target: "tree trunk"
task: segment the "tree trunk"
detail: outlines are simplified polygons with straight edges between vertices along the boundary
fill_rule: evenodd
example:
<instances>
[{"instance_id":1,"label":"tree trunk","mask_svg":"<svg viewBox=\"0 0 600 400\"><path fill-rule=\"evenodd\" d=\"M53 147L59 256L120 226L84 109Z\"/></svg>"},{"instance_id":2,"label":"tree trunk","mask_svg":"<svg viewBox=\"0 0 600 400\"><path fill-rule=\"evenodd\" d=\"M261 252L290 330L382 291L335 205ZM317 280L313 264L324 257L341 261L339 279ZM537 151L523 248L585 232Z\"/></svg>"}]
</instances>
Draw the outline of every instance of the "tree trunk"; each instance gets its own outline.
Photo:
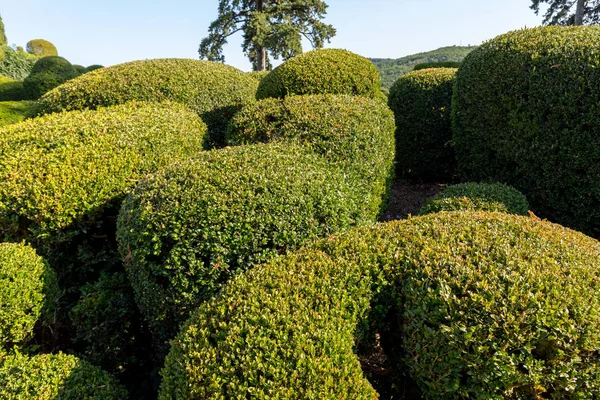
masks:
<instances>
[{"instance_id":1,"label":"tree trunk","mask_svg":"<svg viewBox=\"0 0 600 400\"><path fill-rule=\"evenodd\" d=\"M256 48L256 70L261 71L266 71L266 52L265 48L261 45L256 45L255 50ZM261 13L264 11L263 0L256 0L256 10Z\"/></svg>"},{"instance_id":2,"label":"tree trunk","mask_svg":"<svg viewBox=\"0 0 600 400\"><path fill-rule=\"evenodd\" d=\"M583 25L584 8L585 6L586 0L577 0L577 6L576 10L575 17L574 25L578 26L579 25Z\"/></svg>"}]
</instances>

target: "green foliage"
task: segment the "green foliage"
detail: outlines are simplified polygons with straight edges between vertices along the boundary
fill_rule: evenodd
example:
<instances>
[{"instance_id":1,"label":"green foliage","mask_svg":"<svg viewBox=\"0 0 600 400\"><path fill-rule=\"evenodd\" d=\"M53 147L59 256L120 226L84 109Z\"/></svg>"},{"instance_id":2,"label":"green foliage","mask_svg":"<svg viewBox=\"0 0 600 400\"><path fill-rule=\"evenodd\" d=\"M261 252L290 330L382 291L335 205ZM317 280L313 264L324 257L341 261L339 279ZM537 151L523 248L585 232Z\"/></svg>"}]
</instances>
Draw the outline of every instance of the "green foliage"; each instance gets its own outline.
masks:
<instances>
[{"instance_id":1,"label":"green foliage","mask_svg":"<svg viewBox=\"0 0 600 400\"><path fill-rule=\"evenodd\" d=\"M5 27L1 17L0 15L0 48L6 47L8 42L5 32ZM1 58L0 56L0 60L1 62Z\"/></svg>"},{"instance_id":2,"label":"green foliage","mask_svg":"<svg viewBox=\"0 0 600 400\"><path fill-rule=\"evenodd\" d=\"M0 243L0 346L23 342L31 336L35 324L45 311L51 311L58 294L55 275L44 260L36 254L35 250L22 244Z\"/></svg>"},{"instance_id":3,"label":"green foliage","mask_svg":"<svg viewBox=\"0 0 600 400\"><path fill-rule=\"evenodd\" d=\"M393 175L394 141L393 136L394 126L392 112L381 102L359 96L333 95L308 95L304 96L291 96L284 99L265 99L245 107L235 116L230 125L227 138L230 145L283 141L297 141L308 147L313 151L327 158L330 163L359 178L359 183L363 189L365 206L369 209L370 218L375 219L387 204L387 196Z\"/></svg>"},{"instance_id":4,"label":"green foliage","mask_svg":"<svg viewBox=\"0 0 600 400\"><path fill-rule=\"evenodd\" d=\"M333 27L322 22L328 6L323 0L282 0L274 1L252 0L220 0L218 8L219 12L218 18L210 24L208 37L202 40L199 49L200 57L211 61L224 62L223 47L227 43L228 37L240 31L244 32L242 46L244 53L249 59L253 66L254 70L261 71L271 65L269 55L275 59L281 57L286 60L302 53L302 38L310 41L313 48L322 48L325 41L329 41L337 33Z\"/></svg>"},{"instance_id":5,"label":"green foliage","mask_svg":"<svg viewBox=\"0 0 600 400\"><path fill-rule=\"evenodd\" d=\"M259 82L271 71L249 71L251 72L247 72L246 74L259 81Z\"/></svg>"},{"instance_id":6,"label":"green foliage","mask_svg":"<svg viewBox=\"0 0 600 400\"><path fill-rule=\"evenodd\" d=\"M370 59L378 69L381 75L382 86L389 89L399 77L413 70L414 66L418 64L427 63L454 62L460 62L477 46L451 46L441 48L428 52L411 55L396 59L384 59L376 58Z\"/></svg>"},{"instance_id":7,"label":"green foliage","mask_svg":"<svg viewBox=\"0 0 600 400\"><path fill-rule=\"evenodd\" d=\"M428 199L420 211L420 215L424 215L444 211L477 211L500 212L519 215L528 215L529 206L526 197L520 192L510 186L498 183L489 184L481 183L463 183L461 184L446 186L442 191L432 198Z\"/></svg>"},{"instance_id":8,"label":"green foliage","mask_svg":"<svg viewBox=\"0 0 600 400\"><path fill-rule=\"evenodd\" d=\"M337 94L358 95L372 98L376 97L380 89L380 78L376 68L368 59L345 50L337 49L323 49L309 52L291 59L276 68L261 80L256 93L256 99L262 99L271 97L280 98L290 95L315 94Z\"/></svg>"},{"instance_id":9,"label":"green foliage","mask_svg":"<svg viewBox=\"0 0 600 400\"><path fill-rule=\"evenodd\" d=\"M158 102L168 100L182 103L188 106L199 114L208 126L213 144L222 144L227 124L235 112L245 104L253 101L258 82L236 68L212 62L184 59L157 59L131 62L97 70L92 74L85 74L51 91L39 100L33 112L37 115L66 110L94 109L98 107L119 104L134 100Z\"/></svg>"},{"instance_id":10,"label":"green foliage","mask_svg":"<svg viewBox=\"0 0 600 400\"><path fill-rule=\"evenodd\" d=\"M600 350L600 282L597 277L600 243L579 233L536 219L497 213L456 212L436 214L359 229L323 241L297 253L274 259L234 280L222 290L221 295L200 306L175 339L161 374L163 378L159 398L244 398L250 393L256 398L374 399L377 395L364 377L354 350L356 342L364 339L360 326L379 322L372 316L382 310L392 314L388 353L397 355L391 359L393 369L409 371L427 399L487 398L492 399L574 398L593 399L600 390L600 367L597 355Z\"/></svg>"},{"instance_id":11,"label":"green foliage","mask_svg":"<svg viewBox=\"0 0 600 400\"><path fill-rule=\"evenodd\" d=\"M48 56L38 60L34 65L29 76L24 80L23 85L24 95L26 99L37 99L45 93L67 81L78 76L79 74L69 61L61 57L55 56Z\"/></svg>"},{"instance_id":12,"label":"green foliage","mask_svg":"<svg viewBox=\"0 0 600 400\"><path fill-rule=\"evenodd\" d=\"M26 49L27 53L40 57L59 56L56 47L50 42L46 40L42 39L34 39L29 41L26 45Z\"/></svg>"},{"instance_id":13,"label":"green foliage","mask_svg":"<svg viewBox=\"0 0 600 400\"><path fill-rule=\"evenodd\" d=\"M73 67L79 75L84 74L89 71L83 66L81 65L74 64Z\"/></svg>"},{"instance_id":14,"label":"green foliage","mask_svg":"<svg viewBox=\"0 0 600 400\"><path fill-rule=\"evenodd\" d=\"M123 400L128 398L127 393L109 374L92 365L73 356L60 353L53 355L45 354L29 357L18 353L0 358L0 398L8 400L80 400L84 399L105 400Z\"/></svg>"},{"instance_id":15,"label":"green foliage","mask_svg":"<svg viewBox=\"0 0 600 400\"><path fill-rule=\"evenodd\" d=\"M16 51L9 47L4 47L4 59L0 61L0 75L8 77L17 80L24 80L30 73L34 64L38 61L38 57L25 53Z\"/></svg>"},{"instance_id":16,"label":"green foliage","mask_svg":"<svg viewBox=\"0 0 600 400\"><path fill-rule=\"evenodd\" d=\"M454 153L449 143L452 138L451 120L450 116L451 112L452 90L456 74L456 69L450 68L439 68L416 71L409 73L399 78L394 84L390 90L388 101L389 106L394 112L396 124L396 170L401 177L420 178L427 180L447 180L452 178L455 167Z\"/></svg>"},{"instance_id":17,"label":"green foliage","mask_svg":"<svg viewBox=\"0 0 600 400\"><path fill-rule=\"evenodd\" d=\"M23 82L10 80L6 81L2 80L4 81L0 81L0 102L13 101L20 101L25 99L26 97L23 87Z\"/></svg>"},{"instance_id":18,"label":"green foliage","mask_svg":"<svg viewBox=\"0 0 600 400\"><path fill-rule=\"evenodd\" d=\"M286 144L259 144L229 148L204 153L193 159L172 165L142 182L126 199L119 215L117 235L122 256L128 260L125 265L140 309L148 321L160 347L177 332L178 327L200 303L213 295L232 277L282 252L296 248L308 241L372 221L367 215L362 193L353 181L323 158L309 152L305 148Z\"/></svg>"},{"instance_id":19,"label":"green foliage","mask_svg":"<svg viewBox=\"0 0 600 400\"><path fill-rule=\"evenodd\" d=\"M86 72L90 72L95 70L98 69L104 68L104 66L95 64L93 65L91 65L86 68Z\"/></svg>"},{"instance_id":20,"label":"green foliage","mask_svg":"<svg viewBox=\"0 0 600 400\"><path fill-rule=\"evenodd\" d=\"M171 162L188 157L202 151L207 128L196 115L184 106L173 103L133 103L91 111L76 111L53 114L0 128L0 203L0 230L4 241L27 240L50 262L65 289L75 287L75 293L79 292L77 285L97 278L98 271L118 261L114 243L115 211L126 192L136 185L137 180Z\"/></svg>"},{"instance_id":21,"label":"green foliage","mask_svg":"<svg viewBox=\"0 0 600 400\"><path fill-rule=\"evenodd\" d=\"M509 32L484 44L466 58L458 72L453 103L453 138L459 172L464 180L505 182L525 193L533 208L541 215L596 236L600 235L600 128L597 122L600 118L600 109L595 99L600 96L600 54L596 50L600 44L600 27L546 27Z\"/></svg>"},{"instance_id":22,"label":"green foliage","mask_svg":"<svg viewBox=\"0 0 600 400\"><path fill-rule=\"evenodd\" d=\"M433 62L421 63L417 64L414 66L413 71L416 71L424 69L439 68L459 68L462 62L458 61L446 61L444 62Z\"/></svg>"},{"instance_id":23,"label":"green foliage","mask_svg":"<svg viewBox=\"0 0 600 400\"><path fill-rule=\"evenodd\" d=\"M25 115L28 111L32 105L32 103L27 101L0 101L0 127L22 121L25 117Z\"/></svg>"},{"instance_id":24,"label":"green foliage","mask_svg":"<svg viewBox=\"0 0 600 400\"><path fill-rule=\"evenodd\" d=\"M575 25L588 24L592 25L600 23L600 0L575 1L553 0L531 0L532 4L530 7L538 16L541 4L547 4L543 22L546 25ZM581 19L580 23L576 23L577 19L576 15L579 2L582 6L580 12Z\"/></svg>"}]
</instances>

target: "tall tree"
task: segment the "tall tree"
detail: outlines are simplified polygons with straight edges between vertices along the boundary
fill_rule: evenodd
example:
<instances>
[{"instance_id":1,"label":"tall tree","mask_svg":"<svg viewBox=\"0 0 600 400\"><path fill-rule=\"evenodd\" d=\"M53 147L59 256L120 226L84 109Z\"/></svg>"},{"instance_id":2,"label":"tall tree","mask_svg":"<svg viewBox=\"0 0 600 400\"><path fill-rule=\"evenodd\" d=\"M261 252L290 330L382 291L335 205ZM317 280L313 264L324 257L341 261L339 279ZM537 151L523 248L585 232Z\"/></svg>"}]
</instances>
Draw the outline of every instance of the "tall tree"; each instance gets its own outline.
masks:
<instances>
[{"instance_id":1,"label":"tall tree","mask_svg":"<svg viewBox=\"0 0 600 400\"><path fill-rule=\"evenodd\" d=\"M238 32L243 32L243 42L242 46L244 53L252 63L254 70L265 70L271 67L271 57L278 60L280 56L285 60L302 53L302 38L306 38L311 44L313 48L322 48L325 41L329 41L337 33L333 27L320 21L324 18L328 6L321 0L219 0L218 17L209 27L209 35L202 40L199 49L200 58L215 61L224 62L223 48L230 36Z\"/></svg>"},{"instance_id":2,"label":"tall tree","mask_svg":"<svg viewBox=\"0 0 600 400\"><path fill-rule=\"evenodd\" d=\"M531 8L538 14L539 14L541 4L549 4L544 16L543 24L550 25L571 25L596 24L600 23L600 0L532 0Z\"/></svg>"},{"instance_id":3,"label":"tall tree","mask_svg":"<svg viewBox=\"0 0 600 400\"><path fill-rule=\"evenodd\" d=\"M6 37L4 24L0 15L0 46L6 46L7 44L7 37Z\"/></svg>"}]
</instances>

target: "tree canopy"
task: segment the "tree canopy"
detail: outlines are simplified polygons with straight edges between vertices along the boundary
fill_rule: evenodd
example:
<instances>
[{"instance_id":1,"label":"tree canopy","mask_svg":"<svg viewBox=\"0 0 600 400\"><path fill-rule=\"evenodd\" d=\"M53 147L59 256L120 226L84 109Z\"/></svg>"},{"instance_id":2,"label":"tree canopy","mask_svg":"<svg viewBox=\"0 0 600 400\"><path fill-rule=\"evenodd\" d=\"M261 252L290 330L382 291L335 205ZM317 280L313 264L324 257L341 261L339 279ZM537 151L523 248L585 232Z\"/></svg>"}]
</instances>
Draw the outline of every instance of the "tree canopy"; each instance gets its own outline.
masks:
<instances>
[{"instance_id":1,"label":"tree canopy","mask_svg":"<svg viewBox=\"0 0 600 400\"><path fill-rule=\"evenodd\" d=\"M548 8L544 14L543 24L548 25L590 25L600 23L600 0L532 0L531 8L535 11L536 15L539 14L541 4L547 4Z\"/></svg>"},{"instance_id":2,"label":"tree canopy","mask_svg":"<svg viewBox=\"0 0 600 400\"><path fill-rule=\"evenodd\" d=\"M279 59L280 56L285 60L302 53L302 38L308 39L313 48L322 48L325 42L330 40L336 33L335 28L320 21L324 18L328 6L321 0L219 0L218 17L209 27L209 35L202 40L199 49L200 58L212 61L224 62L223 48L230 36L238 32L243 32L243 41L242 46L244 54L249 58L254 70L263 70L270 69L270 58Z\"/></svg>"}]
</instances>

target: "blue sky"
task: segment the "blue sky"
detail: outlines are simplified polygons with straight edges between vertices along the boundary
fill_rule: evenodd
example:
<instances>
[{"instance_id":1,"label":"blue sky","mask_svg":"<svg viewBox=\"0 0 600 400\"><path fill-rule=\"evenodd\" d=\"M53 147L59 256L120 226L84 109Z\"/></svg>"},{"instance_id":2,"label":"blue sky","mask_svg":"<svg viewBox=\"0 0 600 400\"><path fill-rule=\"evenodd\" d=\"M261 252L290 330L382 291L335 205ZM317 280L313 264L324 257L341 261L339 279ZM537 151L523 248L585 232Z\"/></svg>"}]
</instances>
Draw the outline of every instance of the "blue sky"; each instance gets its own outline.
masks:
<instances>
[{"instance_id":1,"label":"blue sky","mask_svg":"<svg viewBox=\"0 0 600 400\"><path fill-rule=\"evenodd\" d=\"M207 32L208 26L216 17L218 0L144 0L94 0L29 0L25 3L16 1L3 0L0 9L9 43L24 46L29 39L45 38L57 46L59 54L75 64L87 65L94 64L111 65L139 59L170 57L198 58L198 45ZM344 48L367 57L394 58L451 45L476 45L499 34L526 26L531 27L540 25L542 18L529 9L530 0L329 0L326 21L337 29L337 34L326 47ZM250 65L241 52L239 36L232 38L225 49L226 63L250 71Z\"/></svg>"}]
</instances>

